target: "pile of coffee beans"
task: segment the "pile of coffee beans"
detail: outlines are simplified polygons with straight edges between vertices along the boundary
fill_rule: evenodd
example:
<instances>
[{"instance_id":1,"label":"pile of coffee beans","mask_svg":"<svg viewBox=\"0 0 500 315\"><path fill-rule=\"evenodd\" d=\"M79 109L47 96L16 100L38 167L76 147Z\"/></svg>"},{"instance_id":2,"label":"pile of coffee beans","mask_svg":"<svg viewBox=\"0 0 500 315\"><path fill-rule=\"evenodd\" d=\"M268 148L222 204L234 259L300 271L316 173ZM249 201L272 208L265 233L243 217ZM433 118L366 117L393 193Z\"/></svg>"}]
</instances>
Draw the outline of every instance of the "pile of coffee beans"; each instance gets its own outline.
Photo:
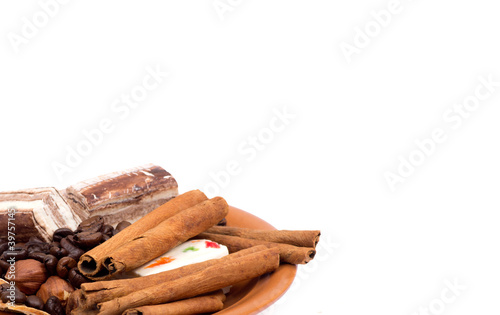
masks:
<instances>
[{"instance_id":1,"label":"pile of coffee beans","mask_svg":"<svg viewBox=\"0 0 500 315\"><path fill-rule=\"evenodd\" d=\"M77 268L77 263L81 255L106 241L131 224L126 221L121 222L115 227L105 224L102 216L94 216L80 223L76 230L61 228L55 231L51 242L45 242L35 237L31 237L28 242L16 244L12 249L7 242L0 244L0 275L9 282L13 277L9 277L9 270L12 270L12 260L17 262L30 259L38 261L45 270L40 270L46 277L57 276L69 282L73 288L78 289L82 283L91 281L82 275ZM45 303L35 294L37 289L31 282L29 286L23 287L20 283L13 288L8 284L0 285L0 298L4 304L12 300L13 295L16 304L22 304L45 311L50 314L56 315L63 315L65 302L52 295ZM17 275L23 270L16 270Z\"/></svg>"}]
</instances>

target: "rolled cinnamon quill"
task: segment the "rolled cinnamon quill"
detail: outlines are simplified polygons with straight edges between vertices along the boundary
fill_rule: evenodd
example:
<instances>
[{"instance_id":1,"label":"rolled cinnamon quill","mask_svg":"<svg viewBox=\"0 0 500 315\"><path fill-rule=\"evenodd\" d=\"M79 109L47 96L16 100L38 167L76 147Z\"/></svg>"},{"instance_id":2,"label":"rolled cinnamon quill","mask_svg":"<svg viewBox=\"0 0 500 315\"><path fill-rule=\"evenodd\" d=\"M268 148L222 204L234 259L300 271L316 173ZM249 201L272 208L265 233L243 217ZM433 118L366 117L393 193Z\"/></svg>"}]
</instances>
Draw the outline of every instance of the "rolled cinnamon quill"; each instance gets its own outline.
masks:
<instances>
[{"instance_id":1,"label":"rolled cinnamon quill","mask_svg":"<svg viewBox=\"0 0 500 315\"><path fill-rule=\"evenodd\" d=\"M210 228L205 232L210 233L234 236L271 242L287 244L302 247L310 247L315 248L319 240L320 234L320 230L258 230L246 228L225 226L215 226Z\"/></svg>"},{"instance_id":2,"label":"rolled cinnamon quill","mask_svg":"<svg viewBox=\"0 0 500 315\"><path fill-rule=\"evenodd\" d=\"M99 315L108 315L119 314L128 309L148 305L155 305L188 298L220 289L238 282L251 279L275 270L279 267L279 251L275 248L270 248L219 264L214 265L192 274L178 279L166 282L137 291L122 297L98 304Z\"/></svg>"},{"instance_id":3,"label":"rolled cinnamon quill","mask_svg":"<svg viewBox=\"0 0 500 315\"><path fill-rule=\"evenodd\" d=\"M300 247L287 244L277 243L245 238L241 237L227 235L208 233L204 232L199 234L194 238L205 238L227 246L230 253L237 252L237 251L259 245L263 245L268 248L278 248L280 255L280 260L283 262L293 264L305 264L314 258L316 251L313 247Z\"/></svg>"},{"instance_id":4,"label":"rolled cinnamon quill","mask_svg":"<svg viewBox=\"0 0 500 315\"><path fill-rule=\"evenodd\" d=\"M101 278L106 279L120 273L132 270L163 254L192 237L204 231L221 220L227 215L229 207L226 201L221 197L215 197L184 210L169 218L163 221L153 228L138 236L113 251L106 256L103 263L108 272L108 274ZM97 277L89 277L94 280Z\"/></svg>"},{"instance_id":5,"label":"rolled cinnamon quill","mask_svg":"<svg viewBox=\"0 0 500 315\"><path fill-rule=\"evenodd\" d=\"M85 283L81 285L82 296L79 304L79 308L92 309L96 307L98 303L108 301L134 292L155 285L181 278L200 271L208 267L223 263L260 251L265 250L266 246L255 246L223 257L189 265L159 273L143 277L105 281L91 282Z\"/></svg>"},{"instance_id":6,"label":"rolled cinnamon quill","mask_svg":"<svg viewBox=\"0 0 500 315\"><path fill-rule=\"evenodd\" d=\"M222 291L217 292L219 293L202 296L187 299L169 303L156 305L151 305L134 308L125 311L122 315L184 315L216 312L223 308L225 299L226 298Z\"/></svg>"},{"instance_id":7,"label":"rolled cinnamon quill","mask_svg":"<svg viewBox=\"0 0 500 315\"><path fill-rule=\"evenodd\" d=\"M92 310L88 308L83 308L82 305L83 304L85 300L84 299L83 292L81 289L77 289L70 294L67 301L66 308L66 314L76 315L85 314L89 315L92 314L97 314L97 309L95 306Z\"/></svg>"},{"instance_id":8,"label":"rolled cinnamon quill","mask_svg":"<svg viewBox=\"0 0 500 315\"><path fill-rule=\"evenodd\" d=\"M96 279L107 276L109 273L107 269L103 268L104 259L107 255L131 240L139 236L154 227L168 218L173 216L181 211L191 207L203 201L208 200L205 194L198 190L194 190L185 193L174 198L154 210L118 234L107 241L84 254L80 259L78 266L79 270L84 276Z\"/></svg>"}]
</instances>

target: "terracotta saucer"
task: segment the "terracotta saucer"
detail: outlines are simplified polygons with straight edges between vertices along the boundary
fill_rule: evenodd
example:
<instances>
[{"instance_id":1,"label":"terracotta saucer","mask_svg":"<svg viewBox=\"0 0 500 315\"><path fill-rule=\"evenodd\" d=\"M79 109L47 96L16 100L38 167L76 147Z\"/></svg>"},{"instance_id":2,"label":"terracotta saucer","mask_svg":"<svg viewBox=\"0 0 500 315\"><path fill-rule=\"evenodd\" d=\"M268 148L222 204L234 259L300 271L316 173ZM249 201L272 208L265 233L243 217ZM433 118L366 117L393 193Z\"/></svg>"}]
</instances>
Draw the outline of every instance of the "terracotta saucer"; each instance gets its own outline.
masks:
<instances>
[{"instance_id":1,"label":"terracotta saucer","mask_svg":"<svg viewBox=\"0 0 500 315\"><path fill-rule=\"evenodd\" d=\"M224 304L224 309L214 314L221 315L237 315L256 314L268 307L282 296L291 285L295 277L297 268L296 265L282 264L277 270L272 273L261 276L261 277L233 285ZM272 225L253 215L244 211L230 206L229 213L226 218L228 226L251 228L265 230L271 230L275 229Z\"/></svg>"}]
</instances>

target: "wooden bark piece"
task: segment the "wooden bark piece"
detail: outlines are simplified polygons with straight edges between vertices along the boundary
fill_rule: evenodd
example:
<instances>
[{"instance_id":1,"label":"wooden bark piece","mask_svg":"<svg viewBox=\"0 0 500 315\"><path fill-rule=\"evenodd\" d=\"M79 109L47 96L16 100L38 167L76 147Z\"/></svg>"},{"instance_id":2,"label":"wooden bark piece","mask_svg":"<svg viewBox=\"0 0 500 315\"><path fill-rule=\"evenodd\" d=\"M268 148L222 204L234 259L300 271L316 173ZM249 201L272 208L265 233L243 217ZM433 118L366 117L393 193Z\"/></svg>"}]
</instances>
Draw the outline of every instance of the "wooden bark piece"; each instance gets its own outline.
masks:
<instances>
[{"instance_id":1,"label":"wooden bark piece","mask_svg":"<svg viewBox=\"0 0 500 315\"><path fill-rule=\"evenodd\" d=\"M2 313L5 312L8 314L15 314L36 315L51 315L41 310L40 310L23 305L14 304L13 306L6 303L4 303L0 301L0 314L4 314Z\"/></svg>"}]
</instances>

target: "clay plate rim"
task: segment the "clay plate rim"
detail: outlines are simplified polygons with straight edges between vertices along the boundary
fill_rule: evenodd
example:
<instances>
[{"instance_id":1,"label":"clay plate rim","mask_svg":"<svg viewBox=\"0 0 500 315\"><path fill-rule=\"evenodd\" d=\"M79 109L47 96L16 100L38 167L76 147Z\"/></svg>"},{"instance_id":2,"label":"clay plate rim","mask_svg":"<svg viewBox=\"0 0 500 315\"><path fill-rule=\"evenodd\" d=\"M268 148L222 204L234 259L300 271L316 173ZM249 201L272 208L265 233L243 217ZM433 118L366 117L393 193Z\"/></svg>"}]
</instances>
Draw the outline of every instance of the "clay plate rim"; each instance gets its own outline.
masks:
<instances>
[{"instance_id":1,"label":"clay plate rim","mask_svg":"<svg viewBox=\"0 0 500 315\"><path fill-rule=\"evenodd\" d=\"M283 264L277 270L272 273L264 275L256 279L237 284L232 287L225 303L224 309L214 314L221 315L237 315L256 314L268 307L280 298L288 289L291 285L296 275L297 265ZM265 230L276 230L273 226L261 219L249 213L237 208L230 206L228 215L226 216L228 226L232 226L250 228Z\"/></svg>"}]
</instances>

